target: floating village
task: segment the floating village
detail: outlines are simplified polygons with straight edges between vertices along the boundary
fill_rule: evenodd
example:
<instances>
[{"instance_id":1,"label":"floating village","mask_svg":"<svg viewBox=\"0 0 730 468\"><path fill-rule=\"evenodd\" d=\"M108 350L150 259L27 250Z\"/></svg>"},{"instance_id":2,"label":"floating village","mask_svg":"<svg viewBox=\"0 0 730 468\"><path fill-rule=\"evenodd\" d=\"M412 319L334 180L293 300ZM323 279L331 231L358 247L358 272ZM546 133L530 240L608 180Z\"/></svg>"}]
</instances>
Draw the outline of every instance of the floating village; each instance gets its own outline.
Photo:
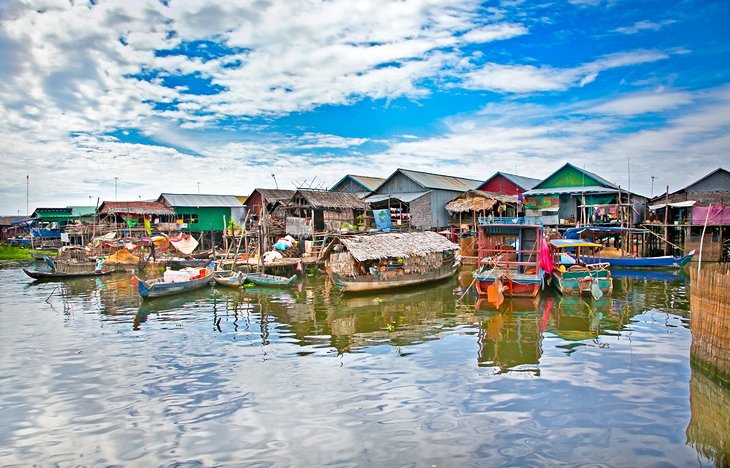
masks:
<instances>
[{"instance_id":1,"label":"floating village","mask_svg":"<svg viewBox=\"0 0 730 468\"><path fill-rule=\"evenodd\" d=\"M32 284L73 282L75 278L125 275L145 309L172 297L190 297L201 290L244 291L251 287L276 292L296 288L307 277L315 276L359 307L380 302L386 293L407 302L415 290L421 293L459 276L460 287L453 300L457 302L467 295L476 299L475 314L500 313L505 306L511 317L523 308L551 310L553 297L575 298L600 312L627 271L649 276L659 274L688 274L692 368L723 386L730 385L730 269L730 172L720 167L674 191L668 188L652 198L635 193L568 162L542 180L498 171L485 181L399 168L386 178L348 174L328 189L257 188L247 195L230 195L162 193L153 201L99 200L95 206L37 207L30 216L0 216L3 253L29 258L19 266ZM720 465L730 460L730 445L721 435L727 426L705 408L726 406L724 393L708 383L698 385L693 373L691 401L707 397L721 400L695 407L686 440ZM546 317L538 323L498 316L489 319L480 335L480 356L495 355L485 362L511 363L509 340L514 339L520 356L535 354L529 361L537 363L539 340L525 350L530 329L545 329ZM354 329L354 323L334 321L332 332ZM517 320L516 336L508 335L504 320ZM664 291L662 301L676 301L676 291ZM559 326L569 327L570 314L562 317ZM558 309L570 307L568 299L560 299ZM406 309L418 310L419 301Z\"/></svg>"}]
</instances>

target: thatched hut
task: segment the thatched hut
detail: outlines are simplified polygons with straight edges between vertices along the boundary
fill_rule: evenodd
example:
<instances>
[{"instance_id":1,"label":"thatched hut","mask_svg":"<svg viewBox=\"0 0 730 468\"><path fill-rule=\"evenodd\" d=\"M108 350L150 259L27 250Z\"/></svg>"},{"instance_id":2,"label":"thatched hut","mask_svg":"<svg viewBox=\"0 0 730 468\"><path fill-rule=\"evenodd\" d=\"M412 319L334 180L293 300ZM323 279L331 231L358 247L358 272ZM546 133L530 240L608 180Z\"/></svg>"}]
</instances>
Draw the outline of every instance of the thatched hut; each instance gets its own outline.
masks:
<instances>
[{"instance_id":1,"label":"thatched hut","mask_svg":"<svg viewBox=\"0 0 730 468\"><path fill-rule=\"evenodd\" d=\"M354 226L357 222L357 217L365 213L367 206L356 194L347 192L334 192L318 190L300 190L296 191L290 200L284 207L286 214L286 233L298 237L309 237L315 233L339 231L344 226Z\"/></svg>"},{"instance_id":2,"label":"thatched hut","mask_svg":"<svg viewBox=\"0 0 730 468\"><path fill-rule=\"evenodd\" d=\"M448 202L445 207L450 216L451 224L476 226L478 216L486 216L491 214L495 216L516 216L518 213L518 196L478 190L469 190Z\"/></svg>"},{"instance_id":3,"label":"thatched hut","mask_svg":"<svg viewBox=\"0 0 730 468\"><path fill-rule=\"evenodd\" d=\"M458 250L458 245L451 242L443 236L431 231L426 232L394 233L341 237L339 241L342 246L339 252L333 253L330 257L329 266L334 273L343 276L349 276L374 275L395 277L401 275L421 274L440 269L443 265L453 263L454 251Z\"/></svg>"}]
</instances>

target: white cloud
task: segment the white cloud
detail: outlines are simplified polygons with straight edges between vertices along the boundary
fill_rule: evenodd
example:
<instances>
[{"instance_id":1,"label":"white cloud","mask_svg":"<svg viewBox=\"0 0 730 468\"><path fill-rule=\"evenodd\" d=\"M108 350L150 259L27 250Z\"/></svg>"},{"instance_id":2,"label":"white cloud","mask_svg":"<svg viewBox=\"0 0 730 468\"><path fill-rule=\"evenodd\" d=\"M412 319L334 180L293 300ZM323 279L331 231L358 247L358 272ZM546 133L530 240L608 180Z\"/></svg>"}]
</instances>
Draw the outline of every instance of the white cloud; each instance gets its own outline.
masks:
<instances>
[{"instance_id":1,"label":"white cloud","mask_svg":"<svg viewBox=\"0 0 730 468\"><path fill-rule=\"evenodd\" d=\"M636 21L633 25L624 27L620 27L613 30L613 32L617 32L623 34L629 35L638 33L642 31L657 31L661 29L665 26L672 24L677 22L674 20L665 20L660 22L656 22L643 20L644 21Z\"/></svg>"},{"instance_id":2,"label":"white cloud","mask_svg":"<svg viewBox=\"0 0 730 468\"><path fill-rule=\"evenodd\" d=\"M601 72L610 69L652 62L668 58L667 54L654 51L636 51L623 53L612 54L576 67L560 69L547 66L521 65L507 65L492 63L487 63L464 76L464 86L471 89L480 89L506 93L526 93L552 91L562 91L574 86L584 86L594 81Z\"/></svg>"},{"instance_id":3,"label":"white cloud","mask_svg":"<svg viewBox=\"0 0 730 468\"><path fill-rule=\"evenodd\" d=\"M691 94L683 92L655 92L653 93L637 93L618 98L595 106L589 109L587 113L621 115L634 115L655 112L659 112L679 107L691 103L693 99Z\"/></svg>"}]
</instances>

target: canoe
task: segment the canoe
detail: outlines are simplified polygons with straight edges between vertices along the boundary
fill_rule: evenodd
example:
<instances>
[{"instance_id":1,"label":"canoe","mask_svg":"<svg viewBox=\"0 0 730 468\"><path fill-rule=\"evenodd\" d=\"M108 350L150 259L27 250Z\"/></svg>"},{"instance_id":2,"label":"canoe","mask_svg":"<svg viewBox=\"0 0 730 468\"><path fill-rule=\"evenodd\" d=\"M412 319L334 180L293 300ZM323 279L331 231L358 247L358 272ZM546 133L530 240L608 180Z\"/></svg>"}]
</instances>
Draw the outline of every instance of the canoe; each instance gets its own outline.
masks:
<instances>
[{"instance_id":1,"label":"canoe","mask_svg":"<svg viewBox=\"0 0 730 468\"><path fill-rule=\"evenodd\" d=\"M666 256L652 257L611 257L589 256L581 255L580 259L586 264L607 263L612 267L631 268L682 268L690 262L695 253L694 249L687 254L681 257Z\"/></svg>"},{"instance_id":2,"label":"canoe","mask_svg":"<svg viewBox=\"0 0 730 468\"><path fill-rule=\"evenodd\" d=\"M166 282L164 278L158 278L145 281L135 277L134 279L137 284L139 294L144 299L148 299L177 294L201 288L209 284L215 274L213 268L207 268L204 276L187 281Z\"/></svg>"},{"instance_id":3,"label":"canoe","mask_svg":"<svg viewBox=\"0 0 730 468\"><path fill-rule=\"evenodd\" d=\"M386 277L375 275L364 275L348 277L337 274L328 267L328 274L336 287L345 292L363 292L390 289L411 286L443 280L453 276L457 268L455 264L446 263L441 268L423 273L406 274L395 277Z\"/></svg>"},{"instance_id":4,"label":"canoe","mask_svg":"<svg viewBox=\"0 0 730 468\"><path fill-rule=\"evenodd\" d=\"M247 281L258 286L283 287L287 287L293 285L296 280L297 276L296 274L289 278L261 273L245 273L246 281Z\"/></svg>"},{"instance_id":5,"label":"canoe","mask_svg":"<svg viewBox=\"0 0 730 468\"><path fill-rule=\"evenodd\" d=\"M241 272L224 271L220 271L215 273L213 279L217 285L234 288L239 288L243 285L246 280L246 275Z\"/></svg>"},{"instance_id":6,"label":"canoe","mask_svg":"<svg viewBox=\"0 0 730 468\"><path fill-rule=\"evenodd\" d=\"M58 272L31 270L23 267L23 271L30 277L37 280L60 279L87 277L107 275L116 271L113 268L108 270L77 272Z\"/></svg>"}]
</instances>

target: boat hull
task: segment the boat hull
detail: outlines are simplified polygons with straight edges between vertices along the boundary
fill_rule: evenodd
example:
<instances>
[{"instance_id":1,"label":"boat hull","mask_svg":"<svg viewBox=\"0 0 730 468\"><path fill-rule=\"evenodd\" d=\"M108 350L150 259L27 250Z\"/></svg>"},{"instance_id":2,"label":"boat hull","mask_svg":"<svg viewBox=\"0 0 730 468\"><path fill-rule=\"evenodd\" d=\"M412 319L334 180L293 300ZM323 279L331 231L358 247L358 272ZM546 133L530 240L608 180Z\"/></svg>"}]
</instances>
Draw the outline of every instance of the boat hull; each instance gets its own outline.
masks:
<instances>
[{"instance_id":1,"label":"boat hull","mask_svg":"<svg viewBox=\"0 0 730 468\"><path fill-rule=\"evenodd\" d=\"M296 274L289 278L257 273L248 273L245 280L258 286L275 287L288 287L294 284L297 278Z\"/></svg>"},{"instance_id":2,"label":"boat hull","mask_svg":"<svg viewBox=\"0 0 730 468\"><path fill-rule=\"evenodd\" d=\"M503 286L507 287L503 292L504 297L535 297L538 293L543 283L542 277L522 278L518 280L510 280L512 279L504 274L498 278ZM477 291L480 296L488 296L487 290L490 285L494 284L495 278L481 277L477 276L475 283Z\"/></svg>"},{"instance_id":3,"label":"boat hull","mask_svg":"<svg viewBox=\"0 0 730 468\"><path fill-rule=\"evenodd\" d=\"M556 269L552 273L552 283L557 290L562 294L567 295L572 295L591 294L591 285L596 280L603 295L611 295L613 288L611 274L609 270L588 271L569 271L563 272Z\"/></svg>"},{"instance_id":4,"label":"boat hull","mask_svg":"<svg viewBox=\"0 0 730 468\"><path fill-rule=\"evenodd\" d=\"M85 277L100 276L106 275L114 272L114 269L95 272L76 272L70 273L54 272L33 271L23 267L23 271L30 277L34 279L41 280L75 278Z\"/></svg>"},{"instance_id":5,"label":"boat hull","mask_svg":"<svg viewBox=\"0 0 730 468\"><path fill-rule=\"evenodd\" d=\"M628 268L682 268L690 262L695 252L693 251L682 257L663 256L659 257L617 257L613 258L609 257L581 256L580 260L587 264L608 263L611 267Z\"/></svg>"},{"instance_id":6,"label":"boat hull","mask_svg":"<svg viewBox=\"0 0 730 468\"><path fill-rule=\"evenodd\" d=\"M246 276L242 273L236 274L230 274L229 275L227 271L226 274L218 274L214 275L213 279L216 284L225 287L235 288L239 288L243 285L246 280Z\"/></svg>"},{"instance_id":7,"label":"boat hull","mask_svg":"<svg viewBox=\"0 0 730 468\"><path fill-rule=\"evenodd\" d=\"M393 279L382 279L378 276L367 275L356 277L344 277L337 274L328 269L328 274L337 288L346 292L363 292L392 289L410 286L443 280L452 276L456 271L456 266L444 266L437 270L421 274L404 275Z\"/></svg>"},{"instance_id":8,"label":"boat hull","mask_svg":"<svg viewBox=\"0 0 730 468\"><path fill-rule=\"evenodd\" d=\"M159 282L150 284L150 283L138 279L138 289L140 296L144 299L150 299L158 297L168 296L182 293L204 287L209 284L214 275L212 271L204 277L188 281L184 281L172 283L167 283Z\"/></svg>"}]
</instances>

